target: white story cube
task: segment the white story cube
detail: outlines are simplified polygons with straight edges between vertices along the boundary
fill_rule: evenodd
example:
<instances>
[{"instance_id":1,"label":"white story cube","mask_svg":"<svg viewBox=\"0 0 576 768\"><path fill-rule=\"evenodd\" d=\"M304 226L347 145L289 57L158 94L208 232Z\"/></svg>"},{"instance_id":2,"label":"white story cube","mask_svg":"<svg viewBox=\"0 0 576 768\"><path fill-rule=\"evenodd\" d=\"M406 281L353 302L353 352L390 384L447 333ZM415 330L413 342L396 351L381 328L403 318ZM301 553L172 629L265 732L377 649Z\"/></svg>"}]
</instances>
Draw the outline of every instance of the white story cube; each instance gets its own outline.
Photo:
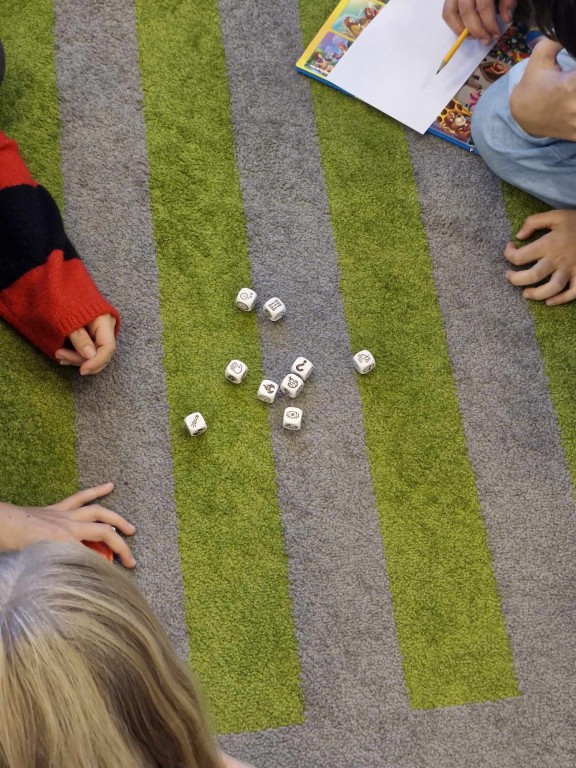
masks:
<instances>
[{"instance_id":1,"label":"white story cube","mask_svg":"<svg viewBox=\"0 0 576 768\"><path fill-rule=\"evenodd\" d=\"M304 383L300 376L291 373L286 376L281 383L280 388L283 393L292 398L295 398L302 390L304 386Z\"/></svg>"},{"instance_id":2,"label":"white story cube","mask_svg":"<svg viewBox=\"0 0 576 768\"><path fill-rule=\"evenodd\" d=\"M363 350L355 354L353 358L354 365L357 371L362 374L365 374L374 369L376 363L372 354L367 350Z\"/></svg>"},{"instance_id":3,"label":"white story cube","mask_svg":"<svg viewBox=\"0 0 576 768\"><path fill-rule=\"evenodd\" d=\"M303 357L298 357L294 362L291 368L291 372L299 376L303 381L307 380L311 373L313 368L313 364L310 361Z\"/></svg>"},{"instance_id":4,"label":"white story cube","mask_svg":"<svg viewBox=\"0 0 576 768\"><path fill-rule=\"evenodd\" d=\"M261 383L258 390L257 395L258 399L262 400L263 402L270 403L274 402L279 388L278 384L270 380L264 379Z\"/></svg>"},{"instance_id":5,"label":"white story cube","mask_svg":"<svg viewBox=\"0 0 576 768\"><path fill-rule=\"evenodd\" d=\"M263 307L265 315L271 320L275 322L282 318L286 313L286 307L280 299L276 297L273 297L266 301Z\"/></svg>"},{"instance_id":6,"label":"white story cube","mask_svg":"<svg viewBox=\"0 0 576 768\"><path fill-rule=\"evenodd\" d=\"M195 412L190 414L184 419L184 423L190 434L190 435L195 436L201 434L207 430L207 425L201 413Z\"/></svg>"},{"instance_id":7,"label":"white story cube","mask_svg":"<svg viewBox=\"0 0 576 768\"><path fill-rule=\"evenodd\" d=\"M256 292L249 288L241 288L237 295L235 302L237 307L244 311L251 311L255 304L257 296Z\"/></svg>"},{"instance_id":8,"label":"white story cube","mask_svg":"<svg viewBox=\"0 0 576 768\"><path fill-rule=\"evenodd\" d=\"M290 430L298 430L301 428L303 411L299 408L293 407L287 407L284 412L283 421L283 428Z\"/></svg>"},{"instance_id":9,"label":"white story cube","mask_svg":"<svg viewBox=\"0 0 576 768\"><path fill-rule=\"evenodd\" d=\"M228 365L225 372L226 378L233 383L240 384L244 379L248 371L248 367L240 360L232 360Z\"/></svg>"}]
</instances>

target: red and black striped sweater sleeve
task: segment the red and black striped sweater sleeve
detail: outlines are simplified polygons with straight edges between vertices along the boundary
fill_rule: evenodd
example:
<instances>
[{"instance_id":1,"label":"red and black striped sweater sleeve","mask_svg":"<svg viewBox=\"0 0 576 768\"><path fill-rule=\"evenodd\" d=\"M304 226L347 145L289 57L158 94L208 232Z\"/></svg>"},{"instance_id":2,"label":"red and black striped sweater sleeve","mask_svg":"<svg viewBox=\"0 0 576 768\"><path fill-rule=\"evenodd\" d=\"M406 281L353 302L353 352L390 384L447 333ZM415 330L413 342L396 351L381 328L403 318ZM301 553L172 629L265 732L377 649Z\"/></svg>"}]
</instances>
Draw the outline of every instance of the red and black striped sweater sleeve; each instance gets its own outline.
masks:
<instances>
[{"instance_id":1,"label":"red and black striped sweater sleeve","mask_svg":"<svg viewBox=\"0 0 576 768\"><path fill-rule=\"evenodd\" d=\"M17 144L0 132L0 315L31 342L53 359L56 350L62 346L71 332L86 325L98 316L109 313L116 317L116 332L119 326L119 316L114 307L103 298L65 233L59 210L51 195L34 180L19 153Z\"/></svg>"}]
</instances>

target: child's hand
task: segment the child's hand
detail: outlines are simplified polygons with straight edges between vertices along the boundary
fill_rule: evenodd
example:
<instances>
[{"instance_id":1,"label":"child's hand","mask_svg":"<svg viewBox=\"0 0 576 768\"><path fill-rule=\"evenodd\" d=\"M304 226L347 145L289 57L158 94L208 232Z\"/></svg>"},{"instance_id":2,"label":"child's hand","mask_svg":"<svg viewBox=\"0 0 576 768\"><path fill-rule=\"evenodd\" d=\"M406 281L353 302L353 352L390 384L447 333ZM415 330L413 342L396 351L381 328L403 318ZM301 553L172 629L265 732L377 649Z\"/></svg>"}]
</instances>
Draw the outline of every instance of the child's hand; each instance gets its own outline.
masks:
<instances>
[{"instance_id":1,"label":"child's hand","mask_svg":"<svg viewBox=\"0 0 576 768\"><path fill-rule=\"evenodd\" d=\"M512 243L508 243L504 251L505 258L517 267L535 263L530 268L520 271L508 271L505 275L514 286L530 286L549 277L548 281L540 286L527 288L522 292L525 299L543 300L550 306L566 303L576 298L576 210L554 210L548 212L529 216L516 236L520 240L526 239L538 230L549 229L550 231L535 241L519 248Z\"/></svg>"},{"instance_id":2,"label":"child's hand","mask_svg":"<svg viewBox=\"0 0 576 768\"><path fill-rule=\"evenodd\" d=\"M126 542L113 528L118 529L128 536L135 533L134 526L118 514L92 502L110 493L114 487L111 482L99 486L83 490L53 505L46 507L23 507L0 503L0 551L20 550L37 541L46 540L103 542L118 556L125 567L133 568L136 563Z\"/></svg>"},{"instance_id":3,"label":"child's hand","mask_svg":"<svg viewBox=\"0 0 576 768\"><path fill-rule=\"evenodd\" d=\"M466 27L473 38L479 39L486 45L496 41L501 35L496 16L496 0L445 0L442 16L447 25L453 30L455 34L460 35ZM500 0L499 7L499 12L503 20L508 23L512 21L513 12L518 0Z\"/></svg>"},{"instance_id":4,"label":"child's hand","mask_svg":"<svg viewBox=\"0 0 576 768\"><path fill-rule=\"evenodd\" d=\"M521 128L529 134L536 137L548 137L576 142L576 72L572 71L563 72L557 62L558 53L562 50L562 44L543 38L534 48L521 80L511 93L510 100L510 111Z\"/></svg>"},{"instance_id":5,"label":"child's hand","mask_svg":"<svg viewBox=\"0 0 576 768\"><path fill-rule=\"evenodd\" d=\"M98 317L83 328L78 329L70 334L69 338L75 350L61 348L56 351L55 355L62 365L70 365L79 366L81 375L97 374L106 366L113 356L116 350L115 330L116 320L110 313Z\"/></svg>"}]
</instances>

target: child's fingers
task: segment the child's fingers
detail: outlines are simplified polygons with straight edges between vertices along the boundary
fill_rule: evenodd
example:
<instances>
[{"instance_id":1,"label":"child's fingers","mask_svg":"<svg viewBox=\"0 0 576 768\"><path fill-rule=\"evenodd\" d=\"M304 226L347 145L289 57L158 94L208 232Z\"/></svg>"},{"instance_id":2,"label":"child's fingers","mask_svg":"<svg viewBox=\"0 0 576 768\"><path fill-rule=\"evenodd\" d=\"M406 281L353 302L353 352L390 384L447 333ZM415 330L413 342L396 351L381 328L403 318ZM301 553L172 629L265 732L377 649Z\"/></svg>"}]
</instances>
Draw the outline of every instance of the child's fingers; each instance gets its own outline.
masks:
<instances>
[{"instance_id":1,"label":"child's fingers","mask_svg":"<svg viewBox=\"0 0 576 768\"><path fill-rule=\"evenodd\" d=\"M531 215L526 218L516 236L517 239L525 239L529 237L537 231L551 228L556 222L553 211L543 212L543 213Z\"/></svg>"},{"instance_id":2,"label":"child's fingers","mask_svg":"<svg viewBox=\"0 0 576 768\"><path fill-rule=\"evenodd\" d=\"M570 302L576 298L576 280L572 279L569 288L545 300L546 306L555 306Z\"/></svg>"},{"instance_id":3,"label":"child's fingers","mask_svg":"<svg viewBox=\"0 0 576 768\"><path fill-rule=\"evenodd\" d=\"M119 514L97 504L93 504L82 507L72 512L73 519L82 522L95 522L108 524L128 535L133 535L135 532L135 526L124 518Z\"/></svg>"},{"instance_id":4,"label":"child's fingers","mask_svg":"<svg viewBox=\"0 0 576 768\"><path fill-rule=\"evenodd\" d=\"M458 0L445 0L442 15L445 22L455 34L460 35L464 29L464 24L461 19Z\"/></svg>"},{"instance_id":5,"label":"child's fingers","mask_svg":"<svg viewBox=\"0 0 576 768\"><path fill-rule=\"evenodd\" d=\"M477 14L479 15L482 26L485 31L483 35L484 42L489 43L492 39L500 37L500 28L497 19L496 6L494 0L479 0L475 3ZM463 16L466 25L467 19Z\"/></svg>"},{"instance_id":6,"label":"child's fingers","mask_svg":"<svg viewBox=\"0 0 576 768\"><path fill-rule=\"evenodd\" d=\"M517 271L507 271L506 276L510 283L516 286L530 286L543 280L554 272L554 267L544 258L535 264L531 268Z\"/></svg>"},{"instance_id":7,"label":"child's fingers","mask_svg":"<svg viewBox=\"0 0 576 768\"><path fill-rule=\"evenodd\" d=\"M78 523L76 533L79 541L86 541L103 542L108 545L113 552L118 555L123 565L128 568L132 568L137 564L128 545L122 537L109 525L100 523Z\"/></svg>"},{"instance_id":8,"label":"child's fingers","mask_svg":"<svg viewBox=\"0 0 576 768\"><path fill-rule=\"evenodd\" d=\"M81 375L95 374L100 372L110 360L116 351L116 342L114 330L116 325L116 320L112 315L106 314L93 319L85 328L77 329L70 334L69 338L74 347L74 351L64 348L58 349L54 355L61 364L79 366Z\"/></svg>"},{"instance_id":9,"label":"child's fingers","mask_svg":"<svg viewBox=\"0 0 576 768\"><path fill-rule=\"evenodd\" d=\"M111 315L103 315L91 322L88 327L93 336L97 352L95 356L90 360L84 362L80 369L81 375L92 375L100 372L110 361L115 353L117 347L115 334L114 332L116 321Z\"/></svg>"},{"instance_id":10,"label":"child's fingers","mask_svg":"<svg viewBox=\"0 0 576 768\"><path fill-rule=\"evenodd\" d=\"M93 375L101 372L113 357L116 347L114 342L114 346L105 346L99 347L96 356L90 360L84 361L80 367L80 375Z\"/></svg>"},{"instance_id":11,"label":"child's fingers","mask_svg":"<svg viewBox=\"0 0 576 768\"><path fill-rule=\"evenodd\" d=\"M517 4L516 0L500 0L499 7L499 12L503 20L508 23L512 22L513 14Z\"/></svg>"},{"instance_id":12,"label":"child's fingers","mask_svg":"<svg viewBox=\"0 0 576 768\"><path fill-rule=\"evenodd\" d=\"M507 244L503 252L504 257L515 266L523 266L532 262L536 262L544 256L539 241L528 244L518 248L514 243L510 242Z\"/></svg>"},{"instance_id":13,"label":"child's fingers","mask_svg":"<svg viewBox=\"0 0 576 768\"><path fill-rule=\"evenodd\" d=\"M564 291L564 290L570 279L569 274L560 270L556 270L548 281L542 285L536 287L526 288L523 292L523 297L527 299L538 300L543 300L548 299Z\"/></svg>"},{"instance_id":14,"label":"child's fingers","mask_svg":"<svg viewBox=\"0 0 576 768\"><path fill-rule=\"evenodd\" d=\"M90 359L95 357L96 353L96 345L85 328L81 328L72 332L69 336L69 338L75 350L85 359Z\"/></svg>"},{"instance_id":15,"label":"child's fingers","mask_svg":"<svg viewBox=\"0 0 576 768\"><path fill-rule=\"evenodd\" d=\"M105 314L97 317L87 325L88 329L95 341L97 346L100 344L109 343L115 338L115 333L116 321L115 317L109 314Z\"/></svg>"},{"instance_id":16,"label":"child's fingers","mask_svg":"<svg viewBox=\"0 0 576 768\"><path fill-rule=\"evenodd\" d=\"M85 363L85 358L77 352L66 348L61 348L56 351L55 356L56 360L62 365L67 365L80 366L84 361Z\"/></svg>"},{"instance_id":17,"label":"child's fingers","mask_svg":"<svg viewBox=\"0 0 576 768\"><path fill-rule=\"evenodd\" d=\"M115 485L111 482L107 483L81 490L64 499L56 504L52 505L48 508L54 508L63 511L71 511L79 508L111 493Z\"/></svg>"},{"instance_id":18,"label":"child's fingers","mask_svg":"<svg viewBox=\"0 0 576 768\"><path fill-rule=\"evenodd\" d=\"M460 0L459 5L459 12L463 24L468 30L473 38L480 39L484 44L489 44L493 38L500 35L500 32L496 17L496 12L494 0Z\"/></svg>"}]
</instances>

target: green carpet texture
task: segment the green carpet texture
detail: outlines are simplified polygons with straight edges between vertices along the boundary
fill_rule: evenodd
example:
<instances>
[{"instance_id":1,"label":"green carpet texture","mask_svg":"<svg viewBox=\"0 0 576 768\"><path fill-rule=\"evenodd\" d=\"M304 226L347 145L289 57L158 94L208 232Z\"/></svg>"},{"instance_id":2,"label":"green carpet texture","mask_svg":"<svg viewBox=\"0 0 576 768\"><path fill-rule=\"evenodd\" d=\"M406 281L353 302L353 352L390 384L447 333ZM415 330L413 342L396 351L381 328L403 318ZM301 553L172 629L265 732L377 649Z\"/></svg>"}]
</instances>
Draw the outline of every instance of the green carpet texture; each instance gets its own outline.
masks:
<instances>
[{"instance_id":1,"label":"green carpet texture","mask_svg":"<svg viewBox=\"0 0 576 768\"><path fill-rule=\"evenodd\" d=\"M355 99L344 100L334 115L332 93L315 82L312 89L340 268L342 290L353 349L367 346L378 360L387 361L376 377L359 380L373 480L380 514L397 627L411 706L421 708L489 700L517 695L516 681L472 470L467 455L424 230L419 217L417 193L403 129ZM305 38L311 38L318 26L318 7L308 16L306 3L300 2ZM373 207L364 205L368 198L389 214L375 224ZM372 160L369 178L357 159L368 152ZM318 3L324 16L330 12L331 2Z\"/></svg>"},{"instance_id":2,"label":"green carpet texture","mask_svg":"<svg viewBox=\"0 0 576 768\"><path fill-rule=\"evenodd\" d=\"M75 456L74 413L69 372L46 361L4 324L0 328L0 428L3 443L2 498L29 504L43 504L49 499L57 499L75 492L78 483ZM54 57L53 10L50 2L36 1L23 4L13 2L2 4L2 38L6 49L10 51L9 73L2 87L0 102L0 129L21 143L23 154L33 172L49 189L60 204L63 200L62 179L60 167L59 125L60 119Z\"/></svg>"},{"instance_id":3,"label":"green carpet texture","mask_svg":"<svg viewBox=\"0 0 576 768\"><path fill-rule=\"evenodd\" d=\"M252 730L300 722L303 716L299 682L299 667L290 608L287 575L266 409L250 389L230 386L215 361L240 358L248 365L253 381L263 378L255 314L240 314L229 297L251 282L243 209L235 160L223 51L216 5L201 7L192 1L180 3L176 10L152 0L136 4L150 164L150 182L155 238L157 243L165 355L181 553L189 628L199 640L190 660L210 694L215 717L224 730ZM202 441L189 440L181 418L189 403L198 403L211 427ZM182 61L181 51L196 49L193 30L203 26L202 45L195 56ZM166 158L177 156L181 159L176 166Z\"/></svg>"},{"instance_id":4,"label":"green carpet texture","mask_svg":"<svg viewBox=\"0 0 576 768\"><path fill-rule=\"evenodd\" d=\"M479 158L430 136L420 137L364 104L296 73L293 64L333 7L335 0L202 0L0 0L0 36L6 49L7 71L0 92L0 129L17 140L35 176L59 200L70 237L123 318L117 355L103 373L92 379L48 361L4 324L0 324L0 499L28 505L51 503L81 487L112 479L117 489L105 503L135 522L136 580L202 686L215 729L227 750L257 767L338 768L568 768L576 763L576 610L576 544L574 488L576 477L576 309L528 303L506 280L502 249L527 216L544 205L496 179ZM280 381L299 354L316 366L299 399L266 405L255 397L262 377ZM376 370L362 377L352 367L352 354L366 347L376 358ZM238 387L225 380L224 369L233 357L248 364L248 378ZM183 427L184 416L198 409L209 423L206 434L192 438ZM287 317L271 324L261 305L274 294L286 300ZM305 411L301 432L282 429L283 410L292 403ZM239 312L233 299L244 285L259 292L255 312Z\"/></svg>"}]
</instances>

